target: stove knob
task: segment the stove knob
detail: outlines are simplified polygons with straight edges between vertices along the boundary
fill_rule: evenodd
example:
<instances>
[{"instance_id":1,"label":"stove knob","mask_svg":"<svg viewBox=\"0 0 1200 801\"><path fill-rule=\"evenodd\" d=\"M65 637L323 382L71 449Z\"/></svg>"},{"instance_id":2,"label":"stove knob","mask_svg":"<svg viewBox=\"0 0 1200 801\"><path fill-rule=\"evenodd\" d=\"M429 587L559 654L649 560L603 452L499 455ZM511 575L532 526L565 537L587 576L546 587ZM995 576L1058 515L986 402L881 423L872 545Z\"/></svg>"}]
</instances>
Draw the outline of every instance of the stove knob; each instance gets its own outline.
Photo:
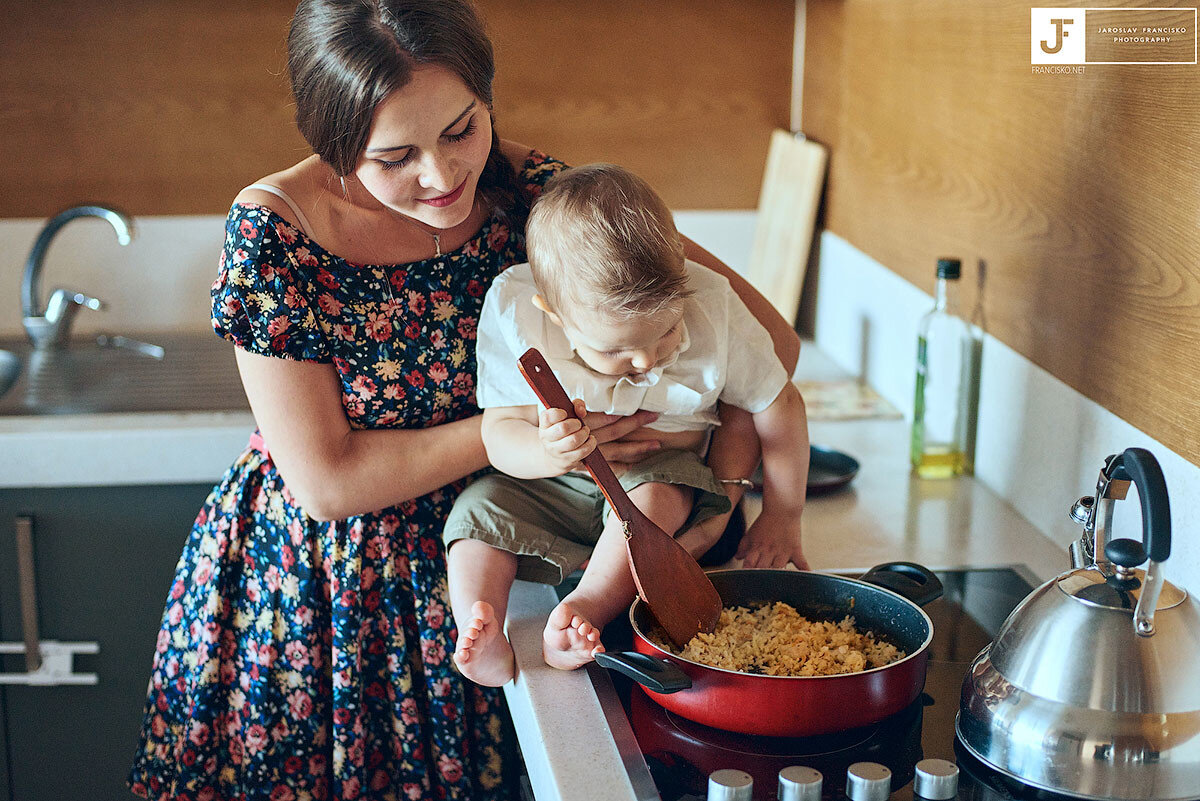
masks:
<instances>
[{"instance_id":1,"label":"stove knob","mask_svg":"<svg viewBox=\"0 0 1200 801\"><path fill-rule=\"evenodd\" d=\"M790 766L780 771L778 779L778 801L820 801L822 788L823 778L820 772L812 768L800 766Z\"/></svg>"},{"instance_id":2,"label":"stove knob","mask_svg":"<svg viewBox=\"0 0 1200 801\"><path fill-rule=\"evenodd\" d=\"M851 801L888 801L891 789L891 771L883 765L871 762L860 762L850 765L847 771L846 788L846 794Z\"/></svg>"},{"instance_id":3,"label":"stove knob","mask_svg":"<svg viewBox=\"0 0 1200 801\"><path fill-rule=\"evenodd\" d=\"M709 774L707 801L752 801L753 779L748 773L734 769L722 769Z\"/></svg>"},{"instance_id":4,"label":"stove knob","mask_svg":"<svg viewBox=\"0 0 1200 801\"><path fill-rule=\"evenodd\" d=\"M955 798L957 793L959 770L954 763L946 760L930 758L922 760L916 764L913 788L914 795L932 801L944 801Z\"/></svg>"}]
</instances>

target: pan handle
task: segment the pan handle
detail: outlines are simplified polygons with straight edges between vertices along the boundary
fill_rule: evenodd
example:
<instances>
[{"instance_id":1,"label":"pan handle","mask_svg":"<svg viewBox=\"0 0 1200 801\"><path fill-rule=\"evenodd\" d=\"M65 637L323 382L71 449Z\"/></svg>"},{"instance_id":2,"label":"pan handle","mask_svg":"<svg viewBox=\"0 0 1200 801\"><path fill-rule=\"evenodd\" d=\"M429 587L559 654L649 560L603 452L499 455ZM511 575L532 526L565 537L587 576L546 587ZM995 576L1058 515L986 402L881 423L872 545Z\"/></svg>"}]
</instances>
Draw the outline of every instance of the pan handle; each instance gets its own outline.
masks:
<instances>
[{"instance_id":1,"label":"pan handle","mask_svg":"<svg viewBox=\"0 0 1200 801\"><path fill-rule=\"evenodd\" d=\"M879 586L897 593L919 606L923 606L942 596L944 587L934 573L924 566L910 562L897 561L885 563L875 566L859 577L859 580Z\"/></svg>"},{"instance_id":2,"label":"pan handle","mask_svg":"<svg viewBox=\"0 0 1200 801\"><path fill-rule=\"evenodd\" d=\"M667 660L657 659L638 652L599 652L594 655L595 662L602 667L618 672L637 682L650 691L662 694L669 694L690 688L693 682L680 668Z\"/></svg>"}]
</instances>

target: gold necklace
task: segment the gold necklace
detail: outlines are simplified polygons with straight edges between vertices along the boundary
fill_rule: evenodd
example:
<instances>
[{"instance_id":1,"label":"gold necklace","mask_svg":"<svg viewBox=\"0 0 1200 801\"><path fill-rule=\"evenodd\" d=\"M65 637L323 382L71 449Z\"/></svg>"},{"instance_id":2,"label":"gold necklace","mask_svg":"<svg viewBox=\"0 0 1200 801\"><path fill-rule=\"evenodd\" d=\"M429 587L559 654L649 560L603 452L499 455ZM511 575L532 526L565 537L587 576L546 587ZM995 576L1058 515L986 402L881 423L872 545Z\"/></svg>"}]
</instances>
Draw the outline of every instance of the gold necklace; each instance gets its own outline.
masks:
<instances>
[{"instance_id":1,"label":"gold necklace","mask_svg":"<svg viewBox=\"0 0 1200 801\"><path fill-rule=\"evenodd\" d=\"M419 222L381 203L382 207L394 218L399 219L432 239L435 247L435 258L443 255L440 245L440 233L435 233L428 230ZM348 202L353 203L349 197L348 188L344 176L339 176L344 199ZM473 214L477 197L470 208Z\"/></svg>"},{"instance_id":2,"label":"gold necklace","mask_svg":"<svg viewBox=\"0 0 1200 801\"><path fill-rule=\"evenodd\" d=\"M440 247L440 234L429 231L421 224L405 215L395 211L385 205L384 208L395 217L407 223L415 229L431 237L435 246L435 256L439 257L443 255Z\"/></svg>"}]
</instances>

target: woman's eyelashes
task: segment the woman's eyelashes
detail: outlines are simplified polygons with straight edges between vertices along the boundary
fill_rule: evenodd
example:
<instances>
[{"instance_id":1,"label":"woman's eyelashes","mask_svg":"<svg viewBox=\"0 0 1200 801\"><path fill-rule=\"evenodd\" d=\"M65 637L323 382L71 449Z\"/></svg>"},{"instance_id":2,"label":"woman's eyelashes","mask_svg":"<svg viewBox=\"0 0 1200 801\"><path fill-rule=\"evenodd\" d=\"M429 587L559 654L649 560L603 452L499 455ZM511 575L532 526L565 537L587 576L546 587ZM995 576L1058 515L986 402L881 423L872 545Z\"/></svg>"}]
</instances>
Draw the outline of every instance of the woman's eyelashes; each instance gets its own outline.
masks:
<instances>
[{"instance_id":1,"label":"woman's eyelashes","mask_svg":"<svg viewBox=\"0 0 1200 801\"><path fill-rule=\"evenodd\" d=\"M476 132L476 125L473 116L468 121L466 126L459 132L451 134L443 134L442 138L451 143L458 143L464 141ZM411 162L414 156L414 149L409 149L401 159L393 161L382 160L378 160L378 162L384 170L394 170L402 167Z\"/></svg>"},{"instance_id":2,"label":"woman's eyelashes","mask_svg":"<svg viewBox=\"0 0 1200 801\"><path fill-rule=\"evenodd\" d=\"M462 141L469 137L475 132L476 127L473 115L468 121L466 126L460 132L453 134L445 134L444 136L449 142L456 143Z\"/></svg>"},{"instance_id":3,"label":"woman's eyelashes","mask_svg":"<svg viewBox=\"0 0 1200 801\"><path fill-rule=\"evenodd\" d=\"M401 160L390 161L381 159L377 160L383 170L392 170L400 168L412 161L414 151L410 149Z\"/></svg>"}]
</instances>

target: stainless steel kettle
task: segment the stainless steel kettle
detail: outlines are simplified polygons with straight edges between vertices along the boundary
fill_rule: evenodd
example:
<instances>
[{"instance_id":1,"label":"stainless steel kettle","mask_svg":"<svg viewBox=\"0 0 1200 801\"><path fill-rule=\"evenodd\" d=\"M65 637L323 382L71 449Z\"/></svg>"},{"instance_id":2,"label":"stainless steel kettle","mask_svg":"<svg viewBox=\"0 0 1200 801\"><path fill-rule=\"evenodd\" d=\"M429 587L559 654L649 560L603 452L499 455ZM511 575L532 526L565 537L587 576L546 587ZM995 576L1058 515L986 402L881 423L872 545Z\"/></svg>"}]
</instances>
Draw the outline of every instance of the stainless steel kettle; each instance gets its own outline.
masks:
<instances>
[{"instance_id":1,"label":"stainless steel kettle","mask_svg":"<svg viewBox=\"0 0 1200 801\"><path fill-rule=\"evenodd\" d=\"M1187 592L1164 580L1161 565L1169 557L1171 541L1169 500L1161 467L1145 449L1131 448L1106 460L1094 496L1077 501L1071 515L1085 526L1084 539L1070 549L1077 566L1040 586L1014 609L991 644L980 653L964 681L956 729L960 742L981 761L1025 784L1080 798L1173 801L1200 799L1200 610ZM1142 510L1143 540L1109 539L1114 502L1124 498L1131 481L1137 488Z\"/></svg>"}]
</instances>

